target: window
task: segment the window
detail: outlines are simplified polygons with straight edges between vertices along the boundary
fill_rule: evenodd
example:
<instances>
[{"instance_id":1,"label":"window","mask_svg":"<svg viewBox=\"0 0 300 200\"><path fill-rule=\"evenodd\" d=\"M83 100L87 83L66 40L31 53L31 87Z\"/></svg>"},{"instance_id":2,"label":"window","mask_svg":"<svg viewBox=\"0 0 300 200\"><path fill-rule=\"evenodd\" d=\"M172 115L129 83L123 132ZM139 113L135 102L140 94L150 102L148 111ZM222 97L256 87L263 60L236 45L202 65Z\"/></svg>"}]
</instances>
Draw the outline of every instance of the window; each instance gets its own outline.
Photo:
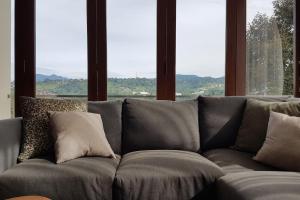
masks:
<instances>
[{"instance_id":1,"label":"window","mask_svg":"<svg viewBox=\"0 0 300 200\"><path fill-rule=\"evenodd\" d=\"M293 18L294 0L248 0L247 11L247 62L246 67L247 73L247 86L246 91L248 95L293 95L293 80L294 76L293 67L293 35L294 31Z\"/></svg>"},{"instance_id":2,"label":"window","mask_svg":"<svg viewBox=\"0 0 300 200\"><path fill-rule=\"evenodd\" d=\"M86 0L78 0L74 1L70 0L37 0L36 3L36 95L42 97L54 96L71 97L83 97L87 95L87 42L86 7Z\"/></svg>"},{"instance_id":3,"label":"window","mask_svg":"<svg viewBox=\"0 0 300 200\"><path fill-rule=\"evenodd\" d=\"M147 98L155 98L156 94L156 0L109 0L107 3L107 20L108 70L108 98L111 99L122 98L128 96Z\"/></svg>"},{"instance_id":4,"label":"window","mask_svg":"<svg viewBox=\"0 0 300 200\"><path fill-rule=\"evenodd\" d=\"M16 39L15 72L16 80L11 84L15 86L15 93L16 99L21 96L34 96L34 68L36 60L37 73L36 78L37 96L87 96L87 68L89 68L89 87L89 98L93 100L105 100L108 93L109 100L127 97L174 99L175 92L175 45L176 47L176 93L177 99L193 98L199 95L238 95L292 95L294 86L293 79L299 86L299 67L293 68L293 53L298 59L299 53L293 51L293 44L299 50L299 45L295 43L293 36L297 37L299 30L295 31L293 19L297 20L293 12L295 5L293 0L212 0L208 1L188 0L177 0L177 6L174 1L140 0L79 1L63 0L38 0L25 1L19 0L15 2L16 16ZM34 25L34 6L36 2L36 31ZM89 66L87 66L87 52L89 52ZM300 95L299 90L295 90L296 97ZM18 106L16 114L20 115ZM226 88L225 85L225 71L226 73ZM89 36L87 41L87 27ZM36 55L34 49L36 43ZM175 42L175 31L177 35Z\"/></svg>"},{"instance_id":5,"label":"window","mask_svg":"<svg viewBox=\"0 0 300 200\"><path fill-rule=\"evenodd\" d=\"M225 36L226 14L226 0L203 1L195 0L177 0L177 22L176 73L176 95L177 99L188 98L195 97L199 95L206 95L210 96L215 95L224 95L225 54Z\"/></svg>"}]
</instances>

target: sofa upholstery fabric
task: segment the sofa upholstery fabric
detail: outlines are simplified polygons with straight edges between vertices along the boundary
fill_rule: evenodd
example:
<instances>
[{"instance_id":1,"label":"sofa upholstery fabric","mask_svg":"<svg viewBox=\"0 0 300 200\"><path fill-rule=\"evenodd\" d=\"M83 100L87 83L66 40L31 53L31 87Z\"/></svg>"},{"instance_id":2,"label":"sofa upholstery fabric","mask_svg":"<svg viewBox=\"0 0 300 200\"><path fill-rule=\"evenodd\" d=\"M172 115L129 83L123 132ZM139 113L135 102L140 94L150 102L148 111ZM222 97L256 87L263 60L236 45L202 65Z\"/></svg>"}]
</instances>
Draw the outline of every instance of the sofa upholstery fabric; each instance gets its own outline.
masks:
<instances>
[{"instance_id":1,"label":"sofa upholstery fabric","mask_svg":"<svg viewBox=\"0 0 300 200\"><path fill-rule=\"evenodd\" d=\"M117 159L104 158L98 157L89 157L81 158L63 163L58 165L54 164L52 160L42 159L32 159L25 161L13 168L6 171L2 174L0 174L0 199L5 199L18 196L35 195L45 196L51 199L68 200L80 200L84 199L91 200L99 199L108 200L112 200L112 187L115 174L120 159L119 155Z\"/></svg>"},{"instance_id":2,"label":"sofa upholstery fabric","mask_svg":"<svg viewBox=\"0 0 300 200\"><path fill-rule=\"evenodd\" d=\"M275 170L277 169L262 164L253 160L252 158L254 155L249 153L241 152L235 150L229 149L213 149L215 150L210 150L203 153L204 158L205 157L216 164L223 169L226 174L228 173L232 173L250 171L266 171Z\"/></svg>"},{"instance_id":3,"label":"sofa upholstery fabric","mask_svg":"<svg viewBox=\"0 0 300 200\"><path fill-rule=\"evenodd\" d=\"M16 118L14 119L1 120L0 123L0 173L13 166L16 164L17 159L19 152L21 140L22 132L22 118Z\"/></svg>"},{"instance_id":4,"label":"sofa upholstery fabric","mask_svg":"<svg viewBox=\"0 0 300 200\"><path fill-rule=\"evenodd\" d=\"M235 173L229 174L220 178L217 183L217 192L219 200L300 200L300 173L290 172L279 172L253 171L251 172L247 172Z\"/></svg>"},{"instance_id":5,"label":"sofa upholstery fabric","mask_svg":"<svg viewBox=\"0 0 300 200\"><path fill-rule=\"evenodd\" d=\"M198 104L197 100L177 101L179 102L169 101L155 101L132 99L126 99L123 105L123 137L122 141L123 153L139 150L157 150L161 149L178 150L184 150L196 152L200 150L200 141L198 121Z\"/></svg>"},{"instance_id":6,"label":"sofa upholstery fabric","mask_svg":"<svg viewBox=\"0 0 300 200\"><path fill-rule=\"evenodd\" d=\"M198 99L199 103L199 122L201 147L202 151L215 148L221 148L228 147L234 144L236 138L236 134L239 128L243 114L244 108L246 104L246 97L202 97L201 95Z\"/></svg>"},{"instance_id":7,"label":"sofa upholstery fabric","mask_svg":"<svg viewBox=\"0 0 300 200\"><path fill-rule=\"evenodd\" d=\"M115 154L121 154L121 149L122 127L122 101L106 101L102 102L96 101L91 101L89 102L88 103L88 112L96 113L101 115L102 120L105 132L107 139L111 146Z\"/></svg>"},{"instance_id":8,"label":"sofa upholstery fabric","mask_svg":"<svg viewBox=\"0 0 300 200\"><path fill-rule=\"evenodd\" d=\"M139 151L126 154L122 159L116 175L114 187L114 192L117 198L115 199L138 200L142 199L145 200L189 200L197 196L201 196L201 193L205 193L205 188L208 188L213 185L218 178L224 174L221 169L213 163L196 153L192 152L172 150L149 150L147 151Z\"/></svg>"}]
</instances>

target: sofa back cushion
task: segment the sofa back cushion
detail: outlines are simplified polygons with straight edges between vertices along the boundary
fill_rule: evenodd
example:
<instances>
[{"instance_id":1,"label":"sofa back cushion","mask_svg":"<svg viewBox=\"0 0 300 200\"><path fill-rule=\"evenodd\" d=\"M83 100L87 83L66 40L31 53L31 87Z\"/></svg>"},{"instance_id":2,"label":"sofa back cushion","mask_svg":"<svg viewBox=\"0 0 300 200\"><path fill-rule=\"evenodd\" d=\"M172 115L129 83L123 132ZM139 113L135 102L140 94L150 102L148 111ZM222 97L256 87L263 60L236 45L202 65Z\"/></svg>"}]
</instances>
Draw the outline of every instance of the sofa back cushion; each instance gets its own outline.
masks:
<instances>
[{"instance_id":1,"label":"sofa back cushion","mask_svg":"<svg viewBox=\"0 0 300 200\"><path fill-rule=\"evenodd\" d=\"M199 123L201 147L202 151L210 149L228 147L234 144L235 140L241 121L243 114L244 109L246 102L246 97L204 97L200 96L198 99L199 103Z\"/></svg>"},{"instance_id":2,"label":"sofa back cushion","mask_svg":"<svg viewBox=\"0 0 300 200\"><path fill-rule=\"evenodd\" d=\"M108 141L111 146L111 147L116 154L121 154L121 149L122 127L122 101L91 101L89 102L88 103L88 112L100 114L102 119L103 124L105 133Z\"/></svg>"},{"instance_id":3,"label":"sofa back cushion","mask_svg":"<svg viewBox=\"0 0 300 200\"><path fill-rule=\"evenodd\" d=\"M197 152L200 148L199 130L198 123L198 105L197 100L179 101L180 102L168 101L161 101L157 100L153 101L132 99L125 99L123 106L123 140L122 145L123 149L123 153L139 150L154 150L158 149L181 150L185 150Z\"/></svg>"}]
</instances>

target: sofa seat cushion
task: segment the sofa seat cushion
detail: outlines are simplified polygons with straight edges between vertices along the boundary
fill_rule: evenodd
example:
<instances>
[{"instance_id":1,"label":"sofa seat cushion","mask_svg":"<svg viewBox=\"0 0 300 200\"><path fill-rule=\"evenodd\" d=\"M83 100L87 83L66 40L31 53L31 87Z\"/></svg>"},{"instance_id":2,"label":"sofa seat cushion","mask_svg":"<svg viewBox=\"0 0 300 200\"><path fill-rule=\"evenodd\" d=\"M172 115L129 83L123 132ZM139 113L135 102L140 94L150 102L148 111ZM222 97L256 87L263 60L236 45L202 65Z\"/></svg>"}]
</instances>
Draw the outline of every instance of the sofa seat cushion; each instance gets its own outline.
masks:
<instances>
[{"instance_id":1,"label":"sofa seat cushion","mask_svg":"<svg viewBox=\"0 0 300 200\"><path fill-rule=\"evenodd\" d=\"M146 150L127 153L122 159L116 175L114 187L114 194L116 195L116 199L128 199L133 200L137 199L150 200L177 200L175 199L186 200L206 194L205 188L210 188L220 176L224 175L222 169L199 154L192 152L173 150Z\"/></svg>"},{"instance_id":2,"label":"sofa seat cushion","mask_svg":"<svg viewBox=\"0 0 300 200\"><path fill-rule=\"evenodd\" d=\"M267 166L253 160L252 157L255 156L251 154L230 149L213 149L215 150L210 150L203 153L204 157L205 157L213 162L219 166L223 169L225 173L243 172L246 171L268 171L275 170L274 168Z\"/></svg>"},{"instance_id":3,"label":"sofa seat cushion","mask_svg":"<svg viewBox=\"0 0 300 200\"><path fill-rule=\"evenodd\" d=\"M248 172L235 173L229 174L220 178L217 183L217 193L220 200L300 200L300 173L293 172L289 172L269 171L270 172L262 171L252 171Z\"/></svg>"},{"instance_id":4,"label":"sofa seat cushion","mask_svg":"<svg viewBox=\"0 0 300 200\"><path fill-rule=\"evenodd\" d=\"M6 171L0 175L0 199L4 199L18 196L35 195L39 195L47 197L51 199L67 200L96 199L107 200L112 199L112 186L116 170L120 160L119 155L118 158L114 159L98 157L86 157L77 159L60 164L55 164L52 160L44 159L31 159L15 166L15 167Z\"/></svg>"}]
</instances>

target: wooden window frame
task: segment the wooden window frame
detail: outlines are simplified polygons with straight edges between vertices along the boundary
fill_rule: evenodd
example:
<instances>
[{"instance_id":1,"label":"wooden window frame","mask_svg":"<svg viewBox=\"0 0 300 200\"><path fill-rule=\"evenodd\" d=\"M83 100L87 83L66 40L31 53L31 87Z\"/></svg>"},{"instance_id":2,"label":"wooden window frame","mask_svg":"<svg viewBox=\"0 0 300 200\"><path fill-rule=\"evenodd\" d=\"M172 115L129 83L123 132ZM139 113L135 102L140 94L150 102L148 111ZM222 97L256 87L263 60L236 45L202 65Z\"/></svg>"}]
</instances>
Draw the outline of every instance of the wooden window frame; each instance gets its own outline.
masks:
<instances>
[{"instance_id":1,"label":"wooden window frame","mask_svg":"<svg viewBox=\"0 0 300 200\"><path fill-rule=\"evenodd\" d=\"M88 101L107 101L107 42L106 9L106 0L87 0L87 23L88 45Z\"/></svg>"},{"instance_id":2,"label":"wooden window frame","mask_svg":"<svg viewBox=\"0 0 300 200\"><path fill-rule=\"evenodd\" d=\"M35 22L35 0L15 0L15 114L17 117L21 116L19 101L21 96L35 97L35 92L36 88L35 81Z\"/></svg>"},{"instance_id":3,"label":"wooden window frame","mask_svg":"<svg viewBox=\"0 0 300 200\"><path fill-rule=\"evenodd\" d=\"M20 96L28 96L35 97L36 84L35 81L35 42L35 0L15 0L15 102L16 116L20 116L19 99ZM225 74L225 96L242 96L246 95L246 12L246 0L227 0L226 5L226 51ZM87 0L87 4L88 64L88 100L95 101L103 101L107 100L107 31L106 0ZM157 86L157 99L164 100L175 100L176 94L176 0L157 0ZM294 61L295 78L294 97L300 97L300 41L300 11L300 3L295 2L295 8Z\"/></svg>"},{"instance_id":4,"label":"wooden window frame","mask_svg":"<svg viewBox=\"0 0 300 200\"><path fill-rule=\"evenodd\" d=\"M246 88L246 22L246 0L227 0L226 4L226 46L225 81L225 96L243 96L247 93L245 92Z\"/></svg>"},{"instance_id":5,"label":"wooden window frame","mask_svg":"<svg viewBox=\"0 0 300 200\"><path fill-rule=\"evenodd\" d=\"M162 100L175 100L176 86L176 69L175 65L176 61L176 0L157 0L157 99Z\"/></svg>"}]
</instances>

